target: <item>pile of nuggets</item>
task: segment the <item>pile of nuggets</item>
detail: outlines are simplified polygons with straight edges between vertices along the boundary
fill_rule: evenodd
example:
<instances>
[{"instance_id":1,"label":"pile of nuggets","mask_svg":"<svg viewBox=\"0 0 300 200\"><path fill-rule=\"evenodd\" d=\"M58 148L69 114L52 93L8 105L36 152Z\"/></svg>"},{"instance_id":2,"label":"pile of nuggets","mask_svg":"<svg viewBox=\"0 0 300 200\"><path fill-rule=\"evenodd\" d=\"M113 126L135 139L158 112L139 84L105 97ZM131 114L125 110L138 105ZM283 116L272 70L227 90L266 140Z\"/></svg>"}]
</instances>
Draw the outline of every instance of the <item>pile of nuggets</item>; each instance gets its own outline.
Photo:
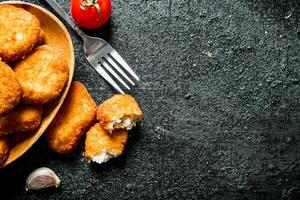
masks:
<instances>
[{"instance_id":1,"label":"pile of nuggets","mask_svg":"<svg viewBox=\"0 0 300 200\"><path fill-rule=\"evenodd\" d=\"M116 157L122 154L123 151L128 138L128 131L139 122L142 120L142 112L138 104L132 96L119 94L113 96L109 99L101 103L97 108L96 104L83 84L75 80L71 85L66 98L61 108L46 132L46 139L50 148L58 153L63 154L70 153L74 151L83 135L86 133L85 146L85 152L84 154L87 161L92 161L100 164L105 162L112 158Z\"/></svg>"},{"instance_id":2,"label":"pile of nuggets","mask_svg":"<svg viewBox=\"0 0 300 200\"><path fill-rule=\"evenodd\" d=\"M57 98L63 89L68 79L68 62L46 44L45 34L41 28L38 20L34 15L22 9L13 6L0 4L0 108L0 164L4 162L9 152L9 140L8 136L13 133L19 133L31 131L38 128L42 119L43 106ZM85 157L87 161L102 163L107 161L122 154L128 138L128 131L139 122L142 120L142 112L138 104L132 96L128 95L115 95L102 103L97 108L96 104L88 92L84 85L74 80L71 85L65 100L56 116L46 131L46 139L50 148L58 153L65 154L73 152L76 148L80 140L86 133L85 148Z\"/></svg>"},{"instance_id":3,"label":"pile of nuggets","mask_svg":"<svg viewBox=\"0 0 300 200\"><path fill-rule=\"evenodd\" d=\"M43 105L51 102L59 96L63 89L68 79L69 75L68 63L63 57L48 45L45 45L47 39L45 33L42 29L39 21L36 16L21 8L9 5L0 4L0 98L0 164L3 164L8 156L10 147L9 136L13 134L21 133L35 130L39 127L42 119Z\"/></svg>"}]
</instances>

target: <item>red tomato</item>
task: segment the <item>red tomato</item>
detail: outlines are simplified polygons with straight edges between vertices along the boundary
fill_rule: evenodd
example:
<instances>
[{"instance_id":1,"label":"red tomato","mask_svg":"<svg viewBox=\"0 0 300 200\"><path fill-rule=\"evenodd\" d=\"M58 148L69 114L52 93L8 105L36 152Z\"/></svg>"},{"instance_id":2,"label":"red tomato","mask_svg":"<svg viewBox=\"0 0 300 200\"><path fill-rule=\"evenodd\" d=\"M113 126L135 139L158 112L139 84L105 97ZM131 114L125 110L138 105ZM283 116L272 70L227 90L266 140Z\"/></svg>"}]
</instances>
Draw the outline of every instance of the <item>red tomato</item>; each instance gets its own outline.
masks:
<instances>
[{"instance_id":1,"label":"red tomato","mask_svg":"<svg viewBox=\"0 0 300 200\"><path fill-rule=\"evenodd\" d=\"M71 0L71 14L74 20L77 24L79 26L83 28L90 29L95 29L100 27L104 25L109 19L110 18L112 9L110 0Z\"/></svg>"}]
</instances>

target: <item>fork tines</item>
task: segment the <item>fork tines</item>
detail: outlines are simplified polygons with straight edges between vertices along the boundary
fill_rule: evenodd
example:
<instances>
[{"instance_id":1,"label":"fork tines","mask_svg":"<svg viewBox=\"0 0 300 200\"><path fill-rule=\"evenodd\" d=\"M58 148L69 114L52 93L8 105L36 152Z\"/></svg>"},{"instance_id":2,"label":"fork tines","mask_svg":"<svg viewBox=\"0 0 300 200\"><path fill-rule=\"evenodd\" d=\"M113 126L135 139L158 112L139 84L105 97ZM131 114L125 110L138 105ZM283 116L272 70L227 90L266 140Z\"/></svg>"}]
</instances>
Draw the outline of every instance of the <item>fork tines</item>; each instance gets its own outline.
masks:
<instances>
[{"instance_id":1,"label":"fork tines","mask_svg":"<svg viewBox=\"0 0 300 200\"><path fill-rule=\"evenodd\" d=\"M136 81L137 81L141 80L139 78L122 57L113 49L106 54L104 54L102 58L100 58L97 66L96 69L105 80L110 84L118 91L123 94L125 93L123 91L115 81L116 80L128 90L130 90L130 86L128 84L134 86L135 84L129 76L133 77ZM111 74L113 78L112 79L110 75L108 74ZM123 71L125 70L126 72Z\"/></svg>"}]
</instances>

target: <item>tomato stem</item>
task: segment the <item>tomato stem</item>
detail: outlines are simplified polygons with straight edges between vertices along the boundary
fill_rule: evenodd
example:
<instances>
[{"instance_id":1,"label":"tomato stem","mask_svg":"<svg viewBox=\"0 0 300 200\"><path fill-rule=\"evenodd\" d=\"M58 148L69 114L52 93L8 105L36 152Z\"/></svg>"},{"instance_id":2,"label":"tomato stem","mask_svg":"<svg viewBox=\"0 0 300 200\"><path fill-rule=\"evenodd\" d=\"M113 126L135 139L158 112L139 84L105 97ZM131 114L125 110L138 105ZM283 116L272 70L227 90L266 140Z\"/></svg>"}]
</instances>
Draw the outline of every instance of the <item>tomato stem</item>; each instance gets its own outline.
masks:
<instances>
[{"instance_id":1,"label":"tomato stem","mask_svg":"<svg viewBox=\"0 0 300 200\"><path fill-rule=\"evenodd\" d=\"M80 6L81 9L85 10L92 6L93 6L95 7L97 11L99 16L100 16L101 10L97 0L84 0Z\"/></svg>"}]
</instances>

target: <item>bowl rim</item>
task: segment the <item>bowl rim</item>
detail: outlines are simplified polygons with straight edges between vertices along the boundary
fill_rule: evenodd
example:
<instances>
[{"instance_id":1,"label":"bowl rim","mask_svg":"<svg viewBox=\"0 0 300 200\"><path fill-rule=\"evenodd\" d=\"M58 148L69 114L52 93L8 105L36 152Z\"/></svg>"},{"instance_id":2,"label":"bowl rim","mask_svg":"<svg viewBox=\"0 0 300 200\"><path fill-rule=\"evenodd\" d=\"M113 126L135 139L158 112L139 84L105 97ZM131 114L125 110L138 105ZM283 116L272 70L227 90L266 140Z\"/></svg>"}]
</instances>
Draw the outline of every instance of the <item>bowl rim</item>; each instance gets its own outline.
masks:
<instances>
[{"instance_id":1,"label":"bowl rim","mask_svg":"<svg viewBox=\"0 0 300 200\"><path fill-rule=\"evenodd\" d=\"M71 57L69 61L69 76L65 86L59 98L58 98L54 108L51 112L51 114L48 119L48 123L44 126L39 128L36 131L40 134L37 134L37 133L32 136L33 138L27 146L21 151L20 155L15 157L11 159L8 159L9 155L5 162L0 167L0 169L5 167L12 163L25 154L36 142L43 134L51 123L57 114L65 99L70 87L73 78L75 65L75 59L73 43L72 42L71 37L64 24L52 13L46 9L38 5L32 3L17 1L3 1L5 2L0 2L0 4L19 5L27 5L35 8L40 10L44 13L52 18L60 27L63 31L68 41L68 43L70 47L70 53L71 51L70 57Z\"/></svg>"}]
</instances>

